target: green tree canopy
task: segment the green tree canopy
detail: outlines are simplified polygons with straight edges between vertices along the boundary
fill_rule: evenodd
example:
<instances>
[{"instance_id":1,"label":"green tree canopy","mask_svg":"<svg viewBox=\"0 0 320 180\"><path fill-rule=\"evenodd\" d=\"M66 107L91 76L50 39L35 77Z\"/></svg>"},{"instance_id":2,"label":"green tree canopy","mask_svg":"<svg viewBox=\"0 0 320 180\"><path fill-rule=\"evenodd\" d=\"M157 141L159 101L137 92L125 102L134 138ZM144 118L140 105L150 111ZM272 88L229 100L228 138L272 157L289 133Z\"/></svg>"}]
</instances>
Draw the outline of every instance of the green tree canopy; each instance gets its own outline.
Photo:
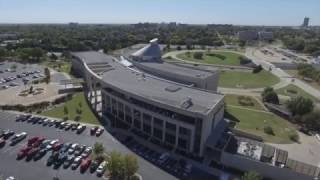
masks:
<instances>
[{"instance_id":1,"label":"green tree canopy","mask_svg":"<svg viewBox=\"0 0 320 180\"><path fill-rule=\"evenodd\" d=\"M314 107L313 101L307 98L305 98L301 96L298 97L293 99L287 102L287 106L289 110L290 110L293 115L304 115L313 111Z\"/></svg>"},{"instance_id":2,"label":"green tree canopy","mask_svg":"<svg viewBox=\"0 0 320 180\"><path fill-rule=\"evenodd\" d=\"M253 171L248 171L250 172L246 172L242 177L241 180L262 180L262 177L257 173Z\"/></svg>"}]
</instances>

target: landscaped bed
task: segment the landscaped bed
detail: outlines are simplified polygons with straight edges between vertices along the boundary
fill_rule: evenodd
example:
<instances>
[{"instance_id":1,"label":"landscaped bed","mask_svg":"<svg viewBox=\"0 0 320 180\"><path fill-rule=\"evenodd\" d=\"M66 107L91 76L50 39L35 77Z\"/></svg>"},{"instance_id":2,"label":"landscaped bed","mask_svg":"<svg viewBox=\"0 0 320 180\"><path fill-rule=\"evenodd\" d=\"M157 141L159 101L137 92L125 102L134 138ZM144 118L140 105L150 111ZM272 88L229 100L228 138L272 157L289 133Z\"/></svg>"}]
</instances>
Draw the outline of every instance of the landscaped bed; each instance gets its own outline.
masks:
<instances>
[{"instance_id":1,"label":"landscaped bed","mask_svg":"<svg viewBox=\"0 0 320 180\"><path fill-rule=\"evenodd\" d=\"M188 61L196 62L201 63L214 64L225 65L240 66L240 57L244 57L239 54L234 53L230 52L218 51L212 51L208 52L203 52L203 56L202 59L198 59L194 58L194 54L198 52L188 52L182 53L177 55L178 58Z\"/></svg>"}]
</instances>

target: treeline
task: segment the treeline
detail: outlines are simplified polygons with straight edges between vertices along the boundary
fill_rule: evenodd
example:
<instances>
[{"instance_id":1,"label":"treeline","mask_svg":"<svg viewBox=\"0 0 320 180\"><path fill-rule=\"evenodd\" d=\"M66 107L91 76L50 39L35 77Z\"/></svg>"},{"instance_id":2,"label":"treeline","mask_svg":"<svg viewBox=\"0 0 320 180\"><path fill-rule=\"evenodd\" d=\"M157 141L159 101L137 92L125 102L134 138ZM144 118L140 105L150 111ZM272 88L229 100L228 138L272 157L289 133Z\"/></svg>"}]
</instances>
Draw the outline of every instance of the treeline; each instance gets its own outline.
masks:
<instances>
[{"instance_id":1,"label":"treeline","mask_svg":"<svg viewBox=\"0 0 320 180\"><path fill-rule=\"evenodd\" d=\"M305 77L303 78L307 78L312 79L312 80L317 82L320 83L320 71L316 69L316 68L309 64L299 64L297 68L298 72L299 75Z\"/></svg>"},{"instance_id":2,"label":"treeline","mask_svg":"<svg viewBox=\"0 0 320 180\"><path fill-rule=\"evenodd\" d=\"M319 56L320 54L320 30L306 30L287 28L279 28L281 29L276 29L274 30L276 38L280 39L287 48L298 52L301 52L310 54L314 56Z\"/></svg>"}]
</instances>

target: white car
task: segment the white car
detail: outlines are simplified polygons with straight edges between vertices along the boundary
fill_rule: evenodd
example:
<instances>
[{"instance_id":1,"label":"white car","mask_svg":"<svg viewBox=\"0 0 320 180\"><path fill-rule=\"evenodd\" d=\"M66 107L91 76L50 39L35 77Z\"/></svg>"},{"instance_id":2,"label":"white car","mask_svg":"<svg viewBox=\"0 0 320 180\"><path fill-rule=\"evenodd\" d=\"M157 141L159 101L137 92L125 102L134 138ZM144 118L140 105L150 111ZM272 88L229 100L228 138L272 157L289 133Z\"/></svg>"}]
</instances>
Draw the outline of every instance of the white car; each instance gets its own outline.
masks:
<instances>
[{"instance_id":1,"label":"white car","mask_svg":"<svg viewBox=\"0 0 320 180\"><path fill-rule=\"evenodd\" d=\"M320 141L320 135L318 134L315 135L315 136L318 141Z\"/></svg>"},{"instance_id":2,"label":"white car","mask_svg":"<svg viewBox=\"0 0 320 180\"><path fill-rule=\"evenodd\" d=\"M96 171L98 176L102 176L104 172L106 169L107 162L105 161L103 161L98 167Z\"/></svg>"},{"instance_id":3,"label":"white car","mask_svg":"<svg viewBox=\"0 0 320 180\"><path fill-rule=\"evenodd\" d=\"M12 176L9 177L5 179L7 180L16 180L16 178Z\"/></svg>"}]
</instances>

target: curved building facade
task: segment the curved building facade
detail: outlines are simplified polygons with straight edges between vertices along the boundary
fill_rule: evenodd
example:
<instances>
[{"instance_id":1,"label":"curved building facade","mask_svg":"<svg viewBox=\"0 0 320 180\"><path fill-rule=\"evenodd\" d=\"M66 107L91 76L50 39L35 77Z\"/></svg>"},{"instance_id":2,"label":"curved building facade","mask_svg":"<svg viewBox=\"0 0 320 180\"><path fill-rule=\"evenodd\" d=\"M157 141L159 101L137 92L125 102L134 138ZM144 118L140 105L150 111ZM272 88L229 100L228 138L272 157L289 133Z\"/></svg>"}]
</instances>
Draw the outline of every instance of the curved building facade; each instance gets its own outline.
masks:
<instances>
[{"instance_id":1,"label":"curved building facade","mask_svg":"<svg viewBox=\"0 0 320 180\"><path fill-rule=\"evenodd\" d=\"M78 52L72 53L72 71L76 74L84 78L85 82L84 91L88 100L92 105L93 109L97 111L109 128L119 128L124 129L149 141L164 145L174 149L193 154L197 156L202 156L209 136L213 136L215 132L222 131L217 129L224 119L224 96L210 91L194 88L175 82L142 72L133 68L126 67L113 57L97 52Z\"/></svg>"}]
</instances>

